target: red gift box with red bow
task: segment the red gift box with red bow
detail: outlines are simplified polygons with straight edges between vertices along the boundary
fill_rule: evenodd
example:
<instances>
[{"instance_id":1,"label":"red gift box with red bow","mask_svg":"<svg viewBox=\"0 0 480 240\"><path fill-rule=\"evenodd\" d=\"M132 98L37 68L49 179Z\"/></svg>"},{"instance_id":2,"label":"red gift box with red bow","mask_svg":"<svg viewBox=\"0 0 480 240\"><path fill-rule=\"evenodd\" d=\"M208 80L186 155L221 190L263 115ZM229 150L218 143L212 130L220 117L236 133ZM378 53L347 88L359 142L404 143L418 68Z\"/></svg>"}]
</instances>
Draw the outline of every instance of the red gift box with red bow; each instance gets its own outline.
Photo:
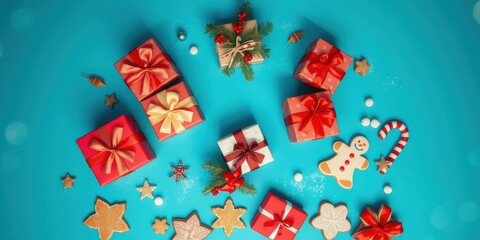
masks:
<instances>
[{"instance_id":1,"label":"red gift box with red bow","mask_svg":"<svg viewBox=\"0 0 480 240\"><path fill-rule=\"evenodd\" d=\"M282 105L283 112L288 133L291 142L299 142L325 138L326 137L338 135L339 133L335 110L333 105L330 93L328 91L324 91L300 96L292 97L285 100Z\"/></svg>"},{"instance_id":2,"label":"red gift box with red bow","mask_svg":"<svg viewBox=\"0 0 480 240\"><path fill-rule=\"evenodd\" d=\"M278 240L293 240L306 219L308 215L303 211L289 202L271 193L268 193L251 223L251 228L269 239Z\"/></svg>"},{"instance_id":3,"label":"red gift box with red bow","mask_svg":"<svg viewBox=\"0 0 480 240\"><path fill-rule=\"evenodd\" d=\"M170 57L160 47L152 37L145 42L133 50L123 58L114 64L115 67L124 79L127 85L138 99L140 101L148 97L162 88L167 84L181 76Z\"/></svg>"},{"instance_id":4,"label":"red gift box with red bow","mask_svg":"<svg viewBox=\"0 0 480 240\"><path fill-rule=\"evenodd\" d=\"M101 186L106 185L132 172L154 159L156 156L132 116L122 115L121 116L96 129L84 136L76 140L77 144L85 157L88 164Z\"/></svg>"},{"instance_id":5,"label":"red gift box with red bow","mask_svg":"<svg viewBox=\"0 0 480 240\"><path fill-rule=\"evenodd\" d=\"M342 80L353 59L353 58L341 51L336 47L322 39L319 39L312 43L299 63L294 73L294 77L313 87L330 91L333 94Z\"/></svg>"},{"instance_id":6,"label":"red gift box with red bow","mask_svg":"<svg viewBox=\"0 0 480 240\"><path fill-rule=\"evenodd\" d=\"M356 240L389 240L393 239L393 237L401 235L403 232L403 227L401 222L396 221L392 219L392 209L388 206L382 204L377 214L370 208L365 209L360 215L361 223L353 234L352 237Z\"/></svg>"}]
</instances>

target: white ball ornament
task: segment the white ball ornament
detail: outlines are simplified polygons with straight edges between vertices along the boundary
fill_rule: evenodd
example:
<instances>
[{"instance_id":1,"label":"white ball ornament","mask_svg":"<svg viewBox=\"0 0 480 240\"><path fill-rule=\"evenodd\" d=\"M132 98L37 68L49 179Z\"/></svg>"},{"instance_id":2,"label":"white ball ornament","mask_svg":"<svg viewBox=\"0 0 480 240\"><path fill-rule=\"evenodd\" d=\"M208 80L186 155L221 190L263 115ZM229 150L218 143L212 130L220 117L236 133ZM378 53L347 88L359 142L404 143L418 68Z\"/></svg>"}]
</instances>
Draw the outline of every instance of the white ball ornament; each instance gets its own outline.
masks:
<instances>
[{"instance_id":1,"label":"white ball ornament","mask_svg":"<svg viewBox=\"0 0 480 240\"><path fill-rule=\"evenodd\" d=\"M158 196L154 199L154 201L155 205L159 206L163 205L163 203L164 201L162 197Z\"/></svg>"},{"instance_id":2,"label":"white ball ornament","mask_svg":"<svg viewBox=\"0 0 480 240\"><path fill-rule=\"evenodd\" d=\"M391 194L393 191L392 187L388 185L385 185L384 188L384 193L387 194Z\"/></svg>"},{"instance_id":3,"label":"white ball ornament","mask_svg":"<svg viewBox=\"0 0 480 240\"><path fill-rule=\"evenodd\" d=\"M192 45L189 50L190 54L193 55L197 55L199 50L197 46L193 45Z\"/></svg>"},{"instance_id":4,"label":"white ball ornament","mask_svg":"<svg viewBox=\"0 0 480 240\"><path fill-rule=\"evenodd\" d=\"M366 98L365 101L365 106L368 107L372 107L374 104L374 102L372 98Z\"/></svg>"},{"instance_id":5,"label":"white ball ornament","mask_svg":"<svg viewBox=\"0 0 480 240\"><path fill-rule=\"evenodd\" d=\"M371 122L370 119L366 118L364 118L361 120L361 124L366 127L367 126L369 126Z\"/></svg>"},{"instance_id":6,"label":"white ball ornament","mask_svg":"<svg viewBox=\"0 0 480 240\"><path fill-rule=\"evenodd\" d=\"M298 172L294 174L294 180L297 182L301 182L303 179L303 175L299 172Z\"/></svg>"},{"instance_id":7,"label":"white ball ornament","mask_svg":"<svg viewBox=\"0 0 480 240\"><path fill-rule=\"evenodd\" d=\"M376 128L378 128L380 125L380 123L378 119L372 119L371 122L371 127Z\"/></svg>"}]
</instances>

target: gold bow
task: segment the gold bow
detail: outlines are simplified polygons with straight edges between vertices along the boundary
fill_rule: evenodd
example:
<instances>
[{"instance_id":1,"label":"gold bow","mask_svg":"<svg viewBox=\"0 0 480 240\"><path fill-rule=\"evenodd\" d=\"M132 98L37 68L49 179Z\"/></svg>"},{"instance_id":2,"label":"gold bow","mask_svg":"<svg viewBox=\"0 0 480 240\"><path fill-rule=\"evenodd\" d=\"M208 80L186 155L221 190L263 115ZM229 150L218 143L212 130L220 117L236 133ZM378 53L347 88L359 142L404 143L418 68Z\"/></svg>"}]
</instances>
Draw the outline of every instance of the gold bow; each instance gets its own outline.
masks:
<instances>
[{"instance_id":1,"label":"gold bow","mask_svg":"<svg viewBox=\"0 0 480 240\"><path fill-rule=\"evenodd\" d=\"M135 159L135 152L127 149L138 142L138 139L133 137L129 137L121 141L123 131L123 127L113 127L111 136L103 126L97 130L99 138L95 137L91 140L89 144L89 148L93 149L100 152L87 160L93 164L102 161L106 161L105 166L105 173L110 174L111 172L112 164L115 163L119 174L123 175L125 173L129 171L124 161L127 161L133 163Z\"/></svg>"},{"instance_id":2,"label":"gold bow","mask_svg":"<svg viewBox=\"0 0 480 240\"><path fill-rule=\"evenodd\" d=\"M175 132L178 133L185 131L185 127L183 125L184 122L191 122L193 118L193 112L185 109L197 105L194 97L189 97L179 102L179 93L171 91L164 90L156 95L160 102L160 106L152 103L148 106L147 113L149 121L154 125L162 121L163 121L159 131L160 133L171 134L172 125Z\"/></svg>"},{"instance_id":3,"label":"gold bow","mask_svg":"<svg viewBox=\"0 0 480 240\"><path fill-rule=\"evenodd\" d=\"M256 43L254 40L249 40L241 44L240 45L241 38L242 37L238 36L236 38L236 44L234 48L230 49L220 56L220 58L226 58L226 57L230 58L229 64L228 67L229 68L231 67L234 59L237 53L239 53L243 56L244 56L243 52L253 50Z\"/></svg>"}]
</instances>

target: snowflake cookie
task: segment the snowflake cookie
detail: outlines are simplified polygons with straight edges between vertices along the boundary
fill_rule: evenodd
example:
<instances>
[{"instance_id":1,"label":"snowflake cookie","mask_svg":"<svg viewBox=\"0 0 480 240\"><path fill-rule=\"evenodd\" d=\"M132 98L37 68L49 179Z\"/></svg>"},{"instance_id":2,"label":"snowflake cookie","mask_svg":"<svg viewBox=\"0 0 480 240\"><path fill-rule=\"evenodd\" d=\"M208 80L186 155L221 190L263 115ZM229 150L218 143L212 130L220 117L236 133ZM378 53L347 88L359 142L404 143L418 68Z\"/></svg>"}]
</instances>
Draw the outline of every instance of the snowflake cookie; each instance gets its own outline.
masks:
<instances>
[{"instance_id":1,"label":"snowflake cookie","mask_svg":"<svg viewBox=\"0 0 480 240\"><path fill-rule=\"evenodd\" d=\"M325 238L329 240L333 239L339 232L346 232L351 229L351 225L350 221L346 218L348 213L348 209L346 205L340 204L335 206L328 202L322 202L319 207L319 215L317 215L311 219L310 224L315 228L321 230Z\"/></svg>"}]
</instances>

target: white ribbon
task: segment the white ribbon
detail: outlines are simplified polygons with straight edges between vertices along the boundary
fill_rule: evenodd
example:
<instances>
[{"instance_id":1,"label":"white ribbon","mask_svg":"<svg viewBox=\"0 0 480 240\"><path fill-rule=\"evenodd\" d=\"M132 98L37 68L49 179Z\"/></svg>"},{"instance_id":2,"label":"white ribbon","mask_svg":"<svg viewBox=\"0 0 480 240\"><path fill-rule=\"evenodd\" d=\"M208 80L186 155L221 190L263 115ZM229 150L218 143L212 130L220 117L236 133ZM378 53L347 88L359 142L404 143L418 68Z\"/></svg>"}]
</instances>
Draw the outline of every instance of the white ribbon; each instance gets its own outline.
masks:
<instances>
[{"instance_id":1,"label":"white ribbon","mask_svg":"<svg viewBox=\"0 0 480 240\"><path fill-rule=\"evenodd\" d=\"M277 226L269 237L269 239L275 239L275 238L277 235L280 228L281 227L283 226L284 227L290 231L296 234L298 230L299 229L294 228L293 226L287 227L281 224L277 224L279 225ZM292 204L290 202L286 201L287 206L286 204L285 210L281 218L282 221L285 220L292 208ZM263 215L273 220L275 220L274 215L267 211L261 207L259 207L259 212Z\"/></svg>"},{"instance_id":2,"label":"white ribbon","mask_svg":"<svg viewBox=\"0 0 480 240\"><path fill-rule=\"evenodd\" d=\"M219 57L222 58L229 57L230 59L229 63L228 68L230 68L237 53L239 53L243 56L244 56L243 52L253 50L256 43L254 40L250 40L245 42L240 45L241 38L242 37L238 36L236 38L236 44L234 48L230 49Z\"/></svg>"}]
</instances>

